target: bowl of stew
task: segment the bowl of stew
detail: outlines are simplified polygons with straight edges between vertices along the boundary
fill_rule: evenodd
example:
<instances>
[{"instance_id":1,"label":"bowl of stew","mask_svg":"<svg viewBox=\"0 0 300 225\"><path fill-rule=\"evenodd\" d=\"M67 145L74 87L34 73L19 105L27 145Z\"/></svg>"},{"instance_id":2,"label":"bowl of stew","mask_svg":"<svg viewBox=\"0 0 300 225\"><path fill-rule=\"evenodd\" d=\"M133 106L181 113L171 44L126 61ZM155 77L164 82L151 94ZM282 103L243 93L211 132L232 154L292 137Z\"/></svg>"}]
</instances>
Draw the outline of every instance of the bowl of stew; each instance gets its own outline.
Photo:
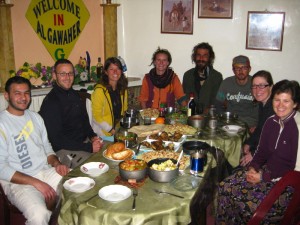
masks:
<instances>
[{"instance_id":1,"label":"bowl of stew","mask_svg":"<svg viewBox=\"0 0 300 225\"><path fill-rule=\"evenodd\" d=\"M144 160L138 159L129 159L119 163L119 172L122 179L127 181L130 180L134 180L139 181L145 178L146 177L147 169L147 164Z\"/></svg>"}]
</instances>

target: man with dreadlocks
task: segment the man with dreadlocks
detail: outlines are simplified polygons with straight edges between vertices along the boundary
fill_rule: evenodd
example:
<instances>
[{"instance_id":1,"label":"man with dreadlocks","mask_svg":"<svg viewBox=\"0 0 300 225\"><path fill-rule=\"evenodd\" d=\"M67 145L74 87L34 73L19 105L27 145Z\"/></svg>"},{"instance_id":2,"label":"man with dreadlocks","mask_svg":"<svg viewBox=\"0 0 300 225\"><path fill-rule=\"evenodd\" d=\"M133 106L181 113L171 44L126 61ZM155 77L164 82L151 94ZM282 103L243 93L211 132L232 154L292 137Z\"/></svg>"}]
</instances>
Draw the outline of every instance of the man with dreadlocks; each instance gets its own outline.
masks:
<instances>
[{"instance_id":1,"label":"man with dreadlocks","mask_svg":"<svg viewBox=\"0 0 300 225\"><path fill-rule=\"evenodd\" d=\"M182 106L186 106L187 102L181 83L178 77L174 71L169 67L172 61L171 55L169 51L165 49L158 48L153 54L152 61L150 65L154 65L154 69L153 67L148 74L146 74L143 80L140 94L139 99L142 108L159 108L160 103L166 103L168 107L175 107L175 101Z\"/></svg>"}]
</instances>

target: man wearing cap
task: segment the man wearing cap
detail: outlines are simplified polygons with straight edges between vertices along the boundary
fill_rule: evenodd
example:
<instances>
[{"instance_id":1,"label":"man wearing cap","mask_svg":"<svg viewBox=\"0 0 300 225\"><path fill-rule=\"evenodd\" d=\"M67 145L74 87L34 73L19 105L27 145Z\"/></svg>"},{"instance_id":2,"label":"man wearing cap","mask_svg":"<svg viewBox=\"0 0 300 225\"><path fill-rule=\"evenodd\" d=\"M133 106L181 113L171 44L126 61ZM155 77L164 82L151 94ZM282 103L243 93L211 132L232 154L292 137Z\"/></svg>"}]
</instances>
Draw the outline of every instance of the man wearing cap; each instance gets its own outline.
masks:
<instances>
[{"instance_id":1,"label":"man wearing cap","mask_svg":"<svg viewBox=\"0 0 300 225\"><path fill-rule=\"evenodd\" d=\"M215 57L215 54L212 47L207 43L203 42L198 44L193 48L193 52L191 57L193 62L197 65L193 68L185 72L183 78L183 88L187 98L189 99L190 93L194 93L195 100L197 107L200 111L204 110L214 103L218 89L223 79L222 74L214 69L213 65ZM197 113L202 113L201 111Z\"/></svg>"},{"instance_id":2,"label":"man wearing cap","mask_svg":"<svg viewBox=\"0 0 300 225\"><path fill-rule=\"evenodd\" d=\"M80 164L90 156L94 152L98 152L102 146L102 141L97 136L90 125L86 109L80 98L79 93L72 88L74 80L74 66L68 59L60 59L55 63L52 75L55 81L52 89L44 99L39 113L43 118L47 129L49 140L57 156L60 158L61 162L73 168Z\"/></svg>"},{"instance_id":3,"label":"man wearing cap","mask_svg":"<svg viewBox=\"0 0 300 225\"><path fill-rule=\"evenodd\" d=\"M252 131L255 127L258 119L258 109L257 104L253 103L254 99L251 92L251 81L252 77L249 74L251 70L250 61L248 57L240 55L233 58L232 68L235 75L227 78L223 80L218 91L216 99L216 106L218 112L227 111L237 114L239 119L247 124Z\"/></svg>"}]
</instances>

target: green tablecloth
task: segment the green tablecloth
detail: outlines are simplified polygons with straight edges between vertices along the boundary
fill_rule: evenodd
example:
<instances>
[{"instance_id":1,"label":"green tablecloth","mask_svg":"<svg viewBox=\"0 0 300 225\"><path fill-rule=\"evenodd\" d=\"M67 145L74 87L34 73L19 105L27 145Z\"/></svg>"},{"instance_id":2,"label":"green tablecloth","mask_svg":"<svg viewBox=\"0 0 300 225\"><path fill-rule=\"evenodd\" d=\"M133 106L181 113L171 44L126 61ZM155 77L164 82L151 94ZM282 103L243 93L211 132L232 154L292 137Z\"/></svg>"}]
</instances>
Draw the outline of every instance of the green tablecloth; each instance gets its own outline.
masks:
<instances>
[{"instance_id":1,"label":"green tablecloth","mask_svg":"<svg viewBox=\"0 0 300 225\"><path fill-rule=\"evenodd\" d=\"M189 208L190 202L197 188L187 191L180 191L174 188L171 183L161 183L153 182L150 178L146 178L144 185L139 188L139 192L136 201L136 211L132 210L133 197L132 196L125 200L117 203L111 203L100 198L97 194L100 188L113 184L115 179L118 174L118 164L103 158L102 151L91 156L86 162L99 161L107 163L110 167L108 172L98 177L94 178L96 185L91 189L83 193L75 193L62 189L62 205L58 221L60 225L69 225L73 224L88 225L95 225L99 224L104 225L115 225L120 224L125 225L129 224L140 225L162 225L187 224L191 221ZM78 169L80 168L76 168L63 178L62 183L69 178L79 176L87 176ZM158 194L154 192L154 188L170 192L179 195L184 196L184 199L164 194ZM213 161L210 155L209 157L208 164L202 174L204 176L208 171ZM192 177L189 173L189 168L187 168L184 175L178 177ZM205 179L200 179L200 188Z\"/></svg>"},{"instance_id":2,"label":"green tablecloth","mask_svg":"<svg viewBox=\"0 0 300 225\"><path fill-rule=\"evenodd\" d=\"M243 129L235 135L231 135L226 132L221 128L224 126L229 124L218 120L218 124L217 129L213 130L212 130L207 127L201 131L200 135L197 137L190 137L186 140L199 140L205 142L211 146L213 146L220 149L225 152L224 153L225 157L231 165L233 167L235 167L239 165L239 163L241 155L241 148L243 143L249 135L244 123L241 122L237 120L233 122L230 122L231 125L238 125L245 129Z\"/></svg>"}]
</instances>

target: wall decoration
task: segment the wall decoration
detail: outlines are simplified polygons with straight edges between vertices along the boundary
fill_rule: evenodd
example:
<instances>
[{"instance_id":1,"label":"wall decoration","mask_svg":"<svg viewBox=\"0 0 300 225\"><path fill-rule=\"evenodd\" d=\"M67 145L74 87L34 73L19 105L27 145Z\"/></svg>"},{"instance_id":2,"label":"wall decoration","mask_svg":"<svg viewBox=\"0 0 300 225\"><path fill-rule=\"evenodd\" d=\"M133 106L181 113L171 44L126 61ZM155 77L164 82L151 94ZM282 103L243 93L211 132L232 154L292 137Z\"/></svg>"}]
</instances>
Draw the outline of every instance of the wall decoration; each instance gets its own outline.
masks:
<instances>
[{"instance_id":1,"label":"wall decoration","mask_svg":"<svg viewBox=\"0 0 300 225\"><path fill-rule=\"evenodd\" d=\"M194 4L194 0L162 0L161 19L161 33L187 34L193 34L193 18Z\"/></svg>"},{"instance_id":2,"label":"wall decoration","mask_svg":"<svg viewBox=\"0 0 300 225\"><path fill-rule=\"evenodd\" d=\"M270 12L264 11L266 12L249 11L248 14L247 32L246 39L246 49L264 50L277 51L282 51L283 36L284 30L285 12Z\"/></svg>"},{"instance_id":3,"label":"wall decoration","mask_svg":"<svg viewBox=\"0 0 300 225\"><path fill-rule=\"evenodd\" d=\"M230 19L232 18L233 10L233 0L198 0L198 17L201 18L205 18L224 19Z\"/></svg>"},{"instance_id":4,"label":"wall decoration","mask_svg":"<svg viewBox=\"0 0 300 225\"><path fill-rule=\"evenodd\" d=\"M68 58L73 48L85 26L89 19L90 15L83 1L82 0L58 1L49 1L31 0L26 13L26 17L32 27L34 31L47 49L50 54L55 61L61 58Z\"/></svg>"}]
</instances>

